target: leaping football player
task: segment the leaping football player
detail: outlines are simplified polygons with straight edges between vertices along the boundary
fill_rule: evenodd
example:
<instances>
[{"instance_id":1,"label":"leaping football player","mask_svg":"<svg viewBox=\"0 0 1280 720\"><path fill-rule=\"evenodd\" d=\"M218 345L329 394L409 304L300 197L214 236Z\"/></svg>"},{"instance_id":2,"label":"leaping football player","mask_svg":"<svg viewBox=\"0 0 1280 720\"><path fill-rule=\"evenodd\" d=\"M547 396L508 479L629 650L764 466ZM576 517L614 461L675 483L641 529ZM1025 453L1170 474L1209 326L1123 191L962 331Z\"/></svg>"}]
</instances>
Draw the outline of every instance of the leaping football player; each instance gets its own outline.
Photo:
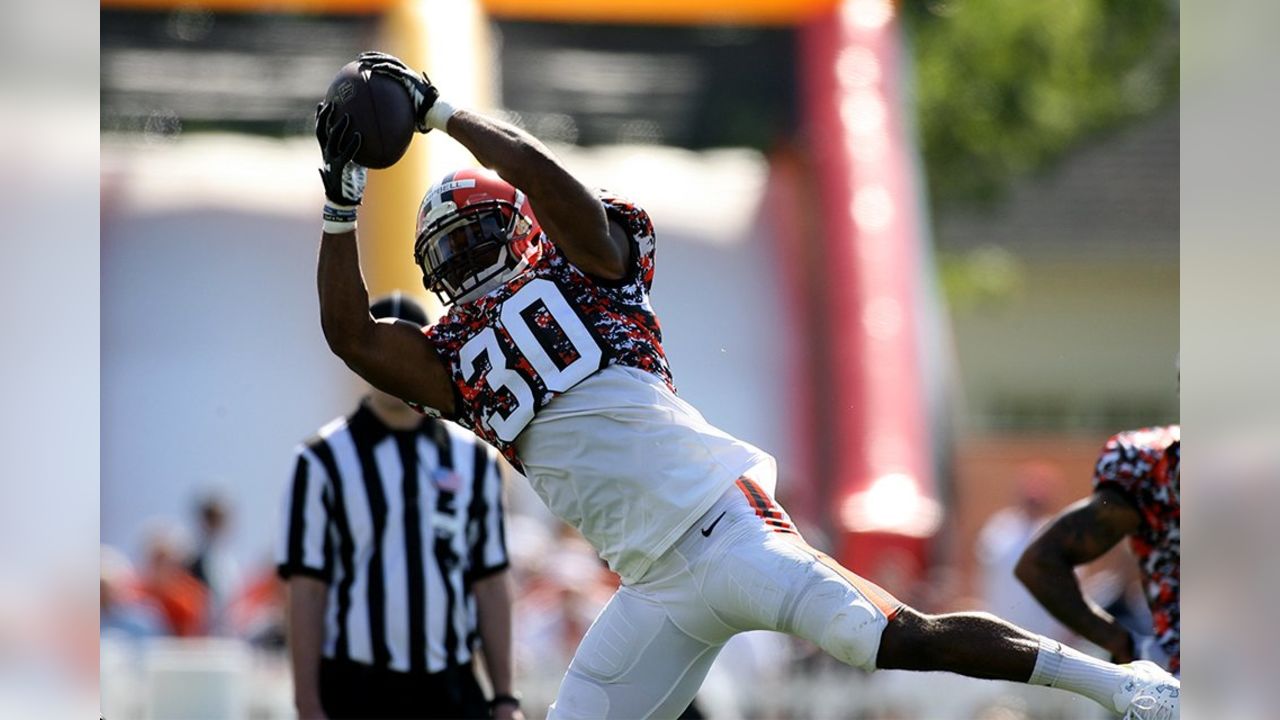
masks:
<instances>
[{"instance_id":1,"label":"leaping football player","mask_svg":"<svg viewBox=\"0 0 1280 720\"><path fill-rule=\"evenodd\" d=\"M419 210L414 251L424 282L449 308L447 315L427 330L372 320L358 258L355 217L363 192L364 170L351 162L361 138L331 107L320 106L317 123L327 201L317 267L322 329L332 350L371 384L429 412L454 419L502 451L557 516L578 529L622 580L622 585L585 634L550 709L550 718L674 718L689 705L721 647L735 633L761 629L781 631L813 642L838 659L857 668L936 671L1055 687L1089 697L1124 718L1177 717L1179 682L1151 662L1115 666L981 612L929 615L914 610L807 544L773 496L776 470L771 455L714 427L676 393L649 296L655 269L655 232L646 211L614 194L589 191L539 141L512 125L446 103L427 77L390 55L369 52L360 59L370 70L400 80L413 97L418 131L441 130L465 147L487 170L453 171L427 191Z\"/></svg>"}]
</instances>

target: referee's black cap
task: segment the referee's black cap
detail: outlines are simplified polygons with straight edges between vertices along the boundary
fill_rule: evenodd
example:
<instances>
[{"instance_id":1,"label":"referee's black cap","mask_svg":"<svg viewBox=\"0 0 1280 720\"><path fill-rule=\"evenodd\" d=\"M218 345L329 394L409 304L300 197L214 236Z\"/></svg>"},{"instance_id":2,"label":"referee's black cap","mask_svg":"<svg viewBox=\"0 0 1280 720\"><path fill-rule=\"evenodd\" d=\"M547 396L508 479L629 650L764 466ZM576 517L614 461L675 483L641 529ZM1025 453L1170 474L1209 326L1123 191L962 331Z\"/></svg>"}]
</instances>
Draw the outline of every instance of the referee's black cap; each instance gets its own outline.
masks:
<instances>
[{"instance_id":1,"label":"referee's black cap","mask_svg":"<svg viewBox=\"0 0 1280 720\"><path fill-rule=\"evenodd\" d=\"M408 321L420 326L426 326L428 322L426 312L420 304L408 296L399 291L394 291L390 294L376 299L369 308L374 319L395 318Z\"/></svg>"}]
</instances>

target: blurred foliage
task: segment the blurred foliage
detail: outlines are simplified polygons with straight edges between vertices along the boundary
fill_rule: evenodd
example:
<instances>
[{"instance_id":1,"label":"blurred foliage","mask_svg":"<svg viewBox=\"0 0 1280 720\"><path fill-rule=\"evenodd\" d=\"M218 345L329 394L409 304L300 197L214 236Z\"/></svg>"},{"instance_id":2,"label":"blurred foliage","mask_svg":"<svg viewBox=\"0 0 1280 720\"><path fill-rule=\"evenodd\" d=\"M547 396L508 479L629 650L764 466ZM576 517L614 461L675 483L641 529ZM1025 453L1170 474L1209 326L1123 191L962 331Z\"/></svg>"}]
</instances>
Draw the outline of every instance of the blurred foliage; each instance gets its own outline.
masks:
<instances>
[{"instance_id":1,"label":"blurred foliage","mask_svg":"<svg viewBox=\"0 0 1280 720\"><path fill-rule=\"evenodd\" d=\"M948 305L955 312L1006 307L1017 300L1023 291L1026 283L1024 263L1015 255L1003 247L992 245L984 245L962 253L950 252L939 252L940 275Z\"/></svg>"},{"instance_id":2,"label":"blurred foliage","mask_svg":"<svg viewBox=\"0 0 1280 720\"><path fill-rule=\"evenodd\" d=\"M935 205L957 202L988 202L998 197L1011 179L1047 166L1080 140L1145 115L1178 98L1178 4L1170 0L933 0L901 3L914 54L918 119L931 197Z\"/></svg>"}]
</instances>

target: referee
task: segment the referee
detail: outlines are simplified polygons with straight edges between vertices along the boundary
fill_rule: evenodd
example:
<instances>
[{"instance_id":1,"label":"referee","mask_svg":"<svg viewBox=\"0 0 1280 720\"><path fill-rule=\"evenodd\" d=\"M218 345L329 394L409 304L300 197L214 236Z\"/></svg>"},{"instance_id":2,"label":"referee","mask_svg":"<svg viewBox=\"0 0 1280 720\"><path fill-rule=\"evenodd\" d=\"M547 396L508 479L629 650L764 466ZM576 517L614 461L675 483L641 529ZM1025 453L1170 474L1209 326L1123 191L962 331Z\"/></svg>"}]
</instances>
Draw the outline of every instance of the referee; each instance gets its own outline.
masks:
<instances>
[{"instance_id":1,"label":"referee","mask_svg":"<svg viewBox=\"0 0 1280 720\"><path fill-rule=\"evenodd\" d=\"M284 499L283 531L278 549L278 572L289 584L289 638L299 718L522 718L512 686L511 595L503 520L502 489L495 451L455 425L420 415L390 395L372 388L352 414L333 420L297 449L295 472ZM372 304L372 316L426 325L426 314L415 302L397 293ZM471 665L477 639L496 697L487 702Z\"/></svg>"}]
</instances>

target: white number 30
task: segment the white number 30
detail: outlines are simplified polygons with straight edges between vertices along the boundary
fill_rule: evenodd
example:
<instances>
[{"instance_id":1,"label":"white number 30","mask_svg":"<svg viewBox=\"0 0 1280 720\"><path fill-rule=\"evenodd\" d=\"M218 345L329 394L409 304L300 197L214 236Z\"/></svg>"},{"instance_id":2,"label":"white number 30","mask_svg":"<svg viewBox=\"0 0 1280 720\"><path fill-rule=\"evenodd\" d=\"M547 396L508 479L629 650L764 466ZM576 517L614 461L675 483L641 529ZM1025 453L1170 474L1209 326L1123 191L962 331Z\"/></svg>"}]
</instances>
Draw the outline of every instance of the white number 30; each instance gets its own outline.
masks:
<instances>
[{"instance_id":1,"label":"white number 30","mask_svg":"<svg viewBox=\"0 0 1280 720\"><path fill-rule=\"evenodd\" d=\"M529 282L503 303L500 313L500 322L519 352L526 359L549 391L563 393L599 369L603 352L596 340L553 282L539 277ZM514 362L504 352L492 327L486 327L461 347L459 357L462 368L469 373L468 384L477 382L487 362L488 372L484 377L495 394L505 388L515 399L515 406L505 414L494 410L483 419L503 441L512 442L534 416L535 408L534 391L528 380L513 368ZM571 344L576 357L566 363L556 361L536 334L531 311L544 309Z\"/></svg>"}]
</instances>

